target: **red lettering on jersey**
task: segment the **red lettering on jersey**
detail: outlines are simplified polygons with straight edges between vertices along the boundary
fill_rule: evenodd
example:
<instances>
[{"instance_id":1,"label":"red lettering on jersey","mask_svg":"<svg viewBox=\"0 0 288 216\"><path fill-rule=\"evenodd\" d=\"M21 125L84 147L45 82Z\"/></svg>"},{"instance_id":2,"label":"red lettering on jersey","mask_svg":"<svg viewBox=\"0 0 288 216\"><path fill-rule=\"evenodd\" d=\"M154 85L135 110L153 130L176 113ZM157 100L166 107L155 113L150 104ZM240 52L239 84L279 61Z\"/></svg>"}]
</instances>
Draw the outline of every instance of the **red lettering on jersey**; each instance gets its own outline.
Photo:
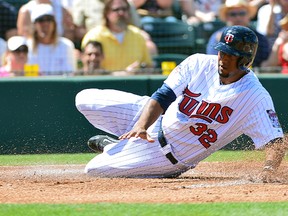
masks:
<instances>
[{"instance_id":1,"label":"red lettering on jersey","mask_svg":"<svg viewBox=\"0 0 288 216\"><path fill-rule=\"evenodd\" d=\"M215 120L216 116L219 112L221 108L221 105L216 103L210 103L202 114L206 116L208 116L212 119Z\"/></svg>"},{"instance_id":2,"label":"red lettering on jersey","mask_svg":"<svg viewBox=\"0 0 288 216\"><path fill-rule=\"evenodd\" d=\"M202 114L207 106L209 104L207 102L203 101L202 101L200 106L197 110L196 114Z\"/></svg>"},{"instance_id":3,"label":"red lettering on jersey","mask_svg":"<svg viewBox=\"0 0 288 216\"><path fill-rule=\"evenodd\" d=\"M179 110L184 114L188 116L190 116L195 109L199 103L198 101L192 98L191 100L191 98L184 95L184 98L179 105Z\"/></svg>"},{"instance_id":4,"label":"red lettering on jersey","mask_svg":"<svg viewBox=\"0 0 288 216\"><path fill-rule=\"evenodd\" d=\"M191 115L190 118L197 118L202 119L210 123L212 123L212 120L209 118L205 116L201 115Z\"/></svg>"},{"instance_id":5,"label":"red lettering on jersey","mask_svg":"<svg viewBox=\"0 0 288 216\"><path fill-rule=\"evenodd\" d=\"M194 93L189 90L188 87L186 87L183 93L185 96L185 94L190 97L198 97L202 94L200 93Z\"/></svg>"},{"instance_id":6,"label":"red lettering on jersey","mask_svg":"<svg viewBox=\"0 0 288 216\"><path fill-rule=\"evenodd\" d=\"M206 121L211 124L214 120L222 124L224 124L228 122L233 111L231 108L226 106L222 107L221 104L217 103L209 103L205 101L204 100L200 102L193 98L194 97L198 97L202 94L200 93L195 93L191 92L188 88L186 88L183 93L184 93L183 98L179 105L179 110L184 114L188 116L190 116L190 118L198 118ZM197 109L194 115L191 114L196 110L194 109L196 109Z\"/></svg>"},{"instance_id":7,"label":"red lettering on jersey","mask_svg":"<svg viewBox=\"0 0 288 216\"><path fill-rule=\"evenodd\" d=\"M221 110L220 114L217 116L216 120L217 122L225 124L226 123L229 121L229 117L230 117L233 111L234 110L229 107L225 106L221 109Z\"/></svg>"}]
</instances>

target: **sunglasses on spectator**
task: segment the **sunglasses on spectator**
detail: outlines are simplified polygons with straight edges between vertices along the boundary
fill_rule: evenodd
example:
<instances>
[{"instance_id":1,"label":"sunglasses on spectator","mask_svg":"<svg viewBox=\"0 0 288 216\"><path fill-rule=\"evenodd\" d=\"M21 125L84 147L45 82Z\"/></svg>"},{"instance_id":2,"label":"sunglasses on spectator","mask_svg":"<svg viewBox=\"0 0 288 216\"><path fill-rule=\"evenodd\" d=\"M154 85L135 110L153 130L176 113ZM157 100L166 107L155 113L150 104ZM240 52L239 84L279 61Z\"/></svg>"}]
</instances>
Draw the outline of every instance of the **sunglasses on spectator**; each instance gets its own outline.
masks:
<instances>
[{"instance_id":1,"label":"sunglasses on spectator","mask_svg":"<svg viewBox=\"0 0 288 216\"><path fill-rule=\"evenodd\" d=\"M128 7L120 7L118 8L111 8L112 13L113 12L117 12L121 11L126 12L128 11Z\"/></svg>"},{"instance_id":2,"label":"sunglasses on spectator","mask_svg":"<svg viewBox=\"0 0 288 216\"><path fill-rule=\"evenodd\" d=\"M52 22L54 19L54 17L49 15L45 16L42 16L36 19L35 22Z\"/></svg>"},{"instance_id":3,"label":"sunglasses on spectator","mask_svg":"<svg viewBox=\"0 0 288 216\"><path fill-rule=\"evenodd\" d=\"M232 11L230 12L229 12L226 14L230 17L234 17L238 16L243 17L243 16L247 15L247 11L241 11L237 12L233 11L235 12Z\"/></svg>"},{"instance_id":4,"label":"sunglasses on spectator","mask_svg":"<svg viewBox=\"0 0 288 216\"><path fill-rule=\"evenodd\" d=\"M28 53L28 47L24 45L21 46L17 49L11 52L19 54L20 53Z\"/></svg>"}]
</instances>

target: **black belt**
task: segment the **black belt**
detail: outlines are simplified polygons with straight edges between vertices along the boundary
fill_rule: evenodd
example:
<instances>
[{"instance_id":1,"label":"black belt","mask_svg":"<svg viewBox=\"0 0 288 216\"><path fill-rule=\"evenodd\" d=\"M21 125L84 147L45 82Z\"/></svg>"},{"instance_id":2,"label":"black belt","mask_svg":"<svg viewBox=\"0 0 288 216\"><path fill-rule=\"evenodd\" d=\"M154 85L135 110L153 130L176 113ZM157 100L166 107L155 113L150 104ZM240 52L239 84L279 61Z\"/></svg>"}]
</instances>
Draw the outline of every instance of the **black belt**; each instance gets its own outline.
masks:
<instances>
[{"instance_id":1,"label":"black belt","mask_svg":"<svg viewBox=\"0 0 288 216\"><path fill-rule=\"evenodd\" d=\"M164 136L164 134L162 128L162 120L161 118L160 124L160 128L158 134L158 140L160 144L161 147L163 148L168 145L168 144ZM166 157L173 165L178 163L178 160L173 156L171 152L169 152L165 154Z\"/></svg>"}]
</instances>

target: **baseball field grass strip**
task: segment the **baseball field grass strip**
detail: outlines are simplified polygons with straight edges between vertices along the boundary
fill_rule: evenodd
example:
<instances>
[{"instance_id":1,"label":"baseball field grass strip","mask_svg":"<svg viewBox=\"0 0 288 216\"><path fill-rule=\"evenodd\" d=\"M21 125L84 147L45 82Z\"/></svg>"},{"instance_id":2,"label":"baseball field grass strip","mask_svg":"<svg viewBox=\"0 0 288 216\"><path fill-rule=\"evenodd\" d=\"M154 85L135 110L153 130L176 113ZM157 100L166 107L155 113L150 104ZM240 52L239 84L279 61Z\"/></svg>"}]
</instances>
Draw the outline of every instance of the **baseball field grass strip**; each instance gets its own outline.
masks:
<instances>
[{"instance_id":1,"label":"baseball field grass strip","mask_svg":"<svg viewBox=\"0 0 288 216\"><path fill-rule=\"evenodd\" d=\"M21 155L0 155L0 166L13 166L17 165L21 166L26 165L55 165L60 164L64 165L75 164L85 164L96 155L92 153L80 153L78 154L43 154ZM210 162L216 161L220 162L231 161L245 161L249 160L254 161L264 161L265 153L262 151L233 151L221 150L208 157L205 161ZM288 155L286 155L285 160L288 160Z\"/></svg>"},{"instance_id":2,"label":"baseball field grass strip","mask_svg":"<svg viewBox=\"0 0 288 216\"><path fill-rule=\"evenodd\" d=\"M162 216L189 216L193 215L198 216L273 216L286 216L288 211L288 202L275 202L273 203L216 203L194 204L123 204L119 203L115 204L106 203L92 204L70 204L72 205L64 204L0 204L0 209L1 215L10 216L45 216L47 215L52 216L56 215L67 216L92 216L96 215L107 216Z\"/></svg>"}]
</instances>

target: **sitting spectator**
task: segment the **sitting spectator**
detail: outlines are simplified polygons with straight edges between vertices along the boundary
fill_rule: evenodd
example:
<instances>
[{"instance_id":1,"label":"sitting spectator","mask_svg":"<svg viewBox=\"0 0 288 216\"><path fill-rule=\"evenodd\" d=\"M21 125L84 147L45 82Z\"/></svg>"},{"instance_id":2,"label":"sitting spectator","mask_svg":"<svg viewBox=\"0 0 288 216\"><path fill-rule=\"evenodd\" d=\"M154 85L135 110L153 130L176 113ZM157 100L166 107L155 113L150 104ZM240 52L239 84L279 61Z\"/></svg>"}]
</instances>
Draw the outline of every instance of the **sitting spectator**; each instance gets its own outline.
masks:
<instances>
[{"instance_id":1,"label":"sitting spectator","mask_svg":"<svg viewBox=\"0 0 288 216\"><path fill-rule=\"evenodd\" d=\"M17 11L15 7L11 5L4 1L0 0L0 38L4 39L6 41L12 36L18 35L17 34L17 30L16 26L17 18Z\"/></svg>"},{"instance_id":2,"label":"sitting spectator","mask_svg":"<svg viewBox=\"0 0 288 216\"><path fill-rule=\"evenodd\" d=\"M7 44L5 40L1 38L0 39L0 66L2 66L3 62L4 55L7 49Z\"/></svg>"},{"instance_id":3,"label":"sitting spectator","mask_svg":"<svg viewBox=\"0 0 288 216\"><path fill-rule=\"evenodd\" d=\"M57 32L59 36L62 36L74 41L74 37L75 25L74 27L72 16L68 10L64 8L58 0L30 0L30 1L22 6L19 11L18 16L17 22L18 34L26 37L30 37L32 36L33 28L33 24L31 21L31 13L37 10L37 5L40 4L51 4L53 8L55 19L57 23Z\"/></svg>"},{"instance_id":4,"label":"sitting spectator","mask_svg":"<svg viewBox=\"0 0 288 216\"><path fill-rule=\"evenodd\" d=\"M288 12L288 1L286 0L269 0L269 4L263 5L263 6L259 8L257 18L257 23L256 27L257 31L264 35L268 38L269 42L269 46L272 47L278 35L281 30L281 27L279 26L279 22Z\"/></svg>"},{"instance_id":5,"label":"sitting spectator","mask_svg":"<svg viewBox=\"0 0 288 216\"><path fill-rule=\"evenodd\" d=\"M82 40L83 36L90 30L98 25L102 25L103 23L103 13L104 7L105 5L104 0L75 0L73 4L72 11L73 20L75 24L77 27L77 31L75 32L75 36L78 40ZM136 25L134 26L140 27L141 23L140 22L140 18L134 6L129 2L130 6L129 8L131 16L131 24Z\"/></svg>"},{"instance_id":6,"label":"sitting spectator","mask_svg":"<svg viewBox=\"0 0 288 216\"><path fill-rule=\"evenodd\" d=\"M103 62L103 69L111 71L121 71L125 70L128 72L133 72L138 69L144 67L152 67L152 59L151 57L141 30L135 26L129 25L130 16L129 11L130 6L127 0L107 0L105 6L103 16L105 20L105 24L96 27L87 32L82 41L83 49L90 40L96 40L102 43L105 55Z\"/></svg>"},{"instance_id":7,"label":"sitting spectator","mask_svg":"<svg viewBox=\"0 0 288 216\"><path fill-rule=\"evenodd\" d=\"M75 1L76 0L60 0L62 6L67 9L70 13L72 16L73 5Z\"/></svg>"},{"instance_id":8,"label":"sitting spectator","mask_svg":"<svg viewBox=\"0 0 288 216\"><path fill-rule=\"evenodd\" d=\"M209 22L214 21L219 18L219 14L218 13L220 8L225 2L225 0L189 0L195 2L195 13L198 18L203 22Z\"/></svg>"},{"instance_id":9,"label":"sitting spectator","mask_svg":"<svg viewBox=\"0 0 288 216\"><path fill-rule=\"evenodd\" d=\"M102 68L102 64L104 57L103 48L101 43L97 41L89 41L83 49L81 57L83 66L80 71L76 72L75 75L100 75L105 74L108 72Z\"/></svg>"},{"instance_id":10,"label":"sitting spectator","mask_svg":"<svg viewBox=\"0 0 288 216\"><path fill-rule=\"evenodd\" d=\"M220 19L225 22L227 26L237 25L249 27L250 23L250 20L255 14L258 9L248 4L248 2L244 0L227 0L225 4L220 8L219 15ZM257 51L256 56L253 63L253 67L260 67L262 61L266 60L268 58L270 51L267 38L252 28L258 38L258 47ZM207 45L206 50L206 54L213 54L217 55L217 50L213 49L214 45L218 42L223 31L226 27L223 27L212 34Z\"/></svg>"},{"instance_id":11,"label":"sitting spectator","mask_svg":"<svg viewBox=\"0 0 288 216\"><path fill-rule=\"evenodd\" d=\"M74 45L72 41L68 39L57 35L57 24L54 15L52 6L49 4L37 4L31 14L31 18L33 25L33 38L28 40L29 53L28 58L28 64L39 64L39 71L41 75L58 75L62 74L71 73L76 70L76 63L74 51Z\"/></svg>"},{"instance_id":12,"label":"sitting spectator","mask_svg":"<svg viewBox=\"0 0 288 216\"><path fill-rule=\"evenodd\" d=\"M174 0L132 0L132 1L136 8L138 13L141 17L141 23L154 21L158 19L163 19L166 21L170 21L174 22L178 20L177 16L173 13L173 6Z\"/></svg>"},{"instance_id":13,"label":"sitting spectator","mask_svg":"<svg viewBox=\"0 0 288 216\"><path fill-rule=\"evenodd\" d=\"M283 29L279 32L278 36L273 45L272 50L270 54L268 59L261 64L262 68L261 72L270 72L268 73L274 72L278 72L278 71L284 74L288 74L288 16L287 14L284 18L279 21L279 26Z\"/></svg>"},{"instance_id":14,"label":"sitting spectator","mask_svg":"<svg viewBox=\"0 0 288 216\"><path fill-rule=\"evenodd\" d=\"M250 20L255 21L257 21L258 17L257 18L258 14L258 11L260 8L261 7L267 4L268 4L269 0L248 0L249 4L252 6L257 8L257 12L253 18Z\"/></svg>"},{"instance_id":15,"label":"sitting spectator","mask_svg":"<svg viewBox=\"0 0 288 216\"><path fill-rule=\"evenodd\" d=\"M24 65L26 64L28 57L28 47L26 42L26 38L25 38L21 36L13 36L8 39L7 44L7 50L5 54L4 60L4 64L0 69L0 77L23 76L24 74Z\"/></svg>"}]
</instances>

